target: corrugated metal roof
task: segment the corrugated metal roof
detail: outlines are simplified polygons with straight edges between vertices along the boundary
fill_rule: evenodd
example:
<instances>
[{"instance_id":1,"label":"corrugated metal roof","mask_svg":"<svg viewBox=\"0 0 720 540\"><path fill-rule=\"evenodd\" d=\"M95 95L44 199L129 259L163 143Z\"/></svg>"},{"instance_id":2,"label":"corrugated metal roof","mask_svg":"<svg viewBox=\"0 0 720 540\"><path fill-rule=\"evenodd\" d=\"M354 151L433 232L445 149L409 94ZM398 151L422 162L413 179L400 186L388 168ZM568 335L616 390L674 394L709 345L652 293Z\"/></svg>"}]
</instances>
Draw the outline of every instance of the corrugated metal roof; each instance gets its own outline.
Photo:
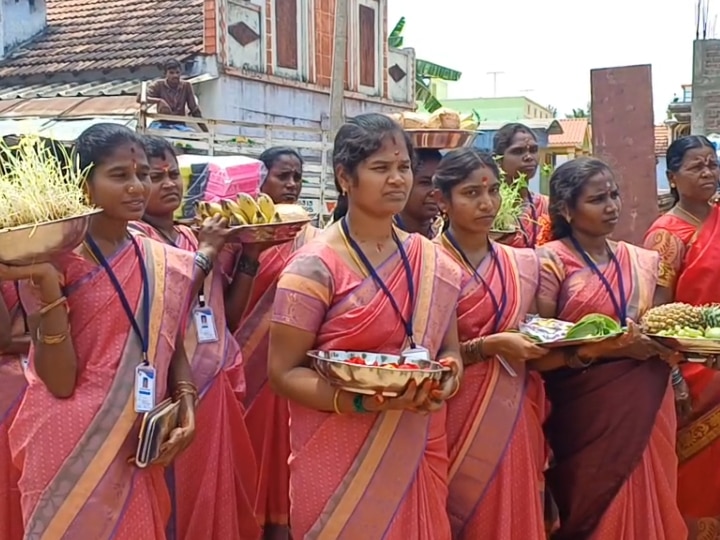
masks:
<instances>
[{"instance_id":1,"label":"corrugated metal roof","mask_svg":"<svg viewBox=\"0 0 720 540\"><path fill-rule=\"evenodd\" d=\"M115 123L127 126L134 130L136 126L136 119L132 117L121 117L117 116L107 117L97 117L82 119L40 119L36 118L10 119L0 119L0 136L33 134L63 142L73 142L86 129L92 125L104 122Z\"/></svg>"},{"instance_id":2,"label":"corrugated metal roof","mask_svg":"<svg viewBox=\"0 0 720 540\"><path fill-rule=\"evenodd\" d=\"M96 97L38 98L30 99L16 99L0 102L0 117L7 118L30 118L34 117L53 118L73 118L97 116L135 116L139 107L134 96L98 96Z\"/></svg>"},{"instance_id":3,"label":"corrugated metal roof","mask_svg":"<svg viewBox=\"0 0 720 540\"><path fill-rule=\"evenodd\" d=\"M113 79L105 81L92 81L88 82L82 81L66 83L58 83L0 86L0 101L15 99L70 97L105 96L136 95L140 89L142 79L121 80Z\"/></svg>"}]
</instances>

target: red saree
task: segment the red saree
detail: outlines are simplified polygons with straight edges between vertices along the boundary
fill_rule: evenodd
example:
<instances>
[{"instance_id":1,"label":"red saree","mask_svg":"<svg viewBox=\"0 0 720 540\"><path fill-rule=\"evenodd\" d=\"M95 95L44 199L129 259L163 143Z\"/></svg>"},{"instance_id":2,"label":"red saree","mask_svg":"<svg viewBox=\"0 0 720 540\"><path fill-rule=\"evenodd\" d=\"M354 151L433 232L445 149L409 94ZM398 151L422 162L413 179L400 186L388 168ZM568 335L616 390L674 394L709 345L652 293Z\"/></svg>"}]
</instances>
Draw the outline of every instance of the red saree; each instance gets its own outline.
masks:
<instances>
[{"instance_id":1,"label":"red saree","mask_svg":"<svg viewBox=\"0 0 720 540\"><path fill-rule=\"evenodd\" d=\"M545 375L546 391L551 403L551 412L544 428L555 460L545 477L559 509L561 527L551 537L557 540L678 540L687 538L687 529L676 504L675 408L673 392L669 382L670 367L658 360L638 361L627 359L598 361L586 370L559 369ZM611 298L601 281L562 241L553 241L537 249L541 261L540 296L557 302L557 318L575 322L588 313L601 313L617 319ZM636 320L651 306L656 285L658 258L653 252L619 242L615 254L621 268L629 317ZM619 276L613 263L599 267L617 295Z\"/></svg>"},{"instance_id":2,"label":"red saree","mask_svg":"<svg viewBox=\"0 0 720 540\"><path fill-rule=\"evenodd\" d=\"M447 469L446 408L429 415L398 411L360 415L354 414L340 415L311 410L290 402L290 488L292 536L297 540L354 540L360 538L394 540L449 540L451 536L449 520L445 510L447 501ZM406 345L404 328L387 298L371 279L361 275L330 247L318 241L301 248L281 275L278 283L272 322L294 326L317 334L316 348L399 353ZM437 354L454 311L460 283L460 271L438 247L418 235L410 235L404 244L412 268L417 295L414 310L415 341L427 348L433 357ZM403 311L409 310L408 287L400 257L396 251L377 270Z\"/></svg>"},{"instance_id":3,"label":"red saree","mask_svg":"<svg viewBox=\"0 0 720 540\"><path fill-rule=\"evenodd\" d=\"M496 358L466 367L461 390L448 404L448 438L450 462L448 506L454 538L472 540L486 537L495 540L544 540L545 532L542 499L544 488L545 443L542 428L545 404L544 388L538 374L527 372L524 364L506 358L518 375L514 377L508 374ZM499 323L498 332L515 329L527 313L538 288L538 260L532 250L512 248L494 244L502 274L488 255L477 270L499 300L504 289L507 296L507 306ZM457 308L459 337L462 342L493 333L496 309L484 285L475 278L469 269L464 266L461 293ZM512 519L521 507L523 519ZM447 250L453 256L452 247Z\"/></svg>"},{"instance_id":4,"label":"red saree","mask_svg":"<svg viewBox=\"0 0 720 540\"><path fill-rule=\"evenodd\" d=\"M12 462L8 436L8 432L21 402L27 383L21 357L16 355L1 355L0 361L0 534L4 540L20 540L23 536L23 524L18 483L20 472ZM1 282L0 291L11 317L14 336L25 334L25 322L16 289L16 284L12 282Z\"/></svg>"},{"instance_id":5,"label":"red saree","mask_svg":"<svg viewBox=\"0 0 720 540\"><path fill-rule=\"evenodd\" d=\"M514 247L527 248L535 248L540 230L540 219L548 214L549 200L547 196L535 193L531 195L532 200L524 205L522 214L519 220L519 228L518 232L501 240L505 244Z\"/></svg>"},{"instance_id":6,"label":"red saree","mask_svg":"<svg viewBox=\"0 0 720 540\"><path fill-rule=\"evenodd\" d=\"M261 254L259 270L255 278L247 312L235 334L236 341L241 344L244 361L244 374L246 393L243 400L246 410L245 419L258 463L258 485L254 508L256 518L264 529L264 538L278 540L289 538L289 471L287 462L290 454L289 429L289 414L287 400L276 395L267 384L268 333L278 277L293 253L322 232L315 227L307 226L301 231L293 242L272 247Z\"/></svg>"},{"instance_id":7,"label":"red saree","mask_svg":"<svg viewBox=\"0 0 720 540\"><path fill-rule=\"evenodd\" d=\"M14 461L21 471L19 482L26 538L46 540L68 539L119 540L163 540L171 508L161 466L153 466L140 470L128 464L128 459L136 453L140 417L134 410L134 384L135 370L141 358L141 344L135 336L117 293L103 268L73 254L62 261L68 299L71 334L79 364L76 388L72 397L63 400L53 397L40 380L33 375L8 436ZM166 383L180 320L186 310L193 263L192 256L144 238L137 238L149 278L151 306L150 315L149 356L157 371L157 399L166 395ZM142 316L142 282L133 245L127 245L107 259L138 318ZM37 302L29 291L21 290L28 312L35 312ZM33 352L31 348L29 370L33 371Z\"/></svg>"},{"instance_id":8,"label":"red saree","mask_svg":"<svg viewBox=\"0 0 720 540\"><path fill-rule=\"evenodd\" d=\"M222 540L238 538L252 540L258 539L261 533L254 517L252 503L257 482L255 457L240 407L226 371L237 364L242 366L240 348L226 326L224 302L224 278L222 264L206 278L203 289L206 305L212 309L219 340L211 343L198 343L195 320L191 316L185 334L185 348L201 399L196 414L196 435L193 444L167 469L166 476L170 490L173 512L168 529L168 537L183 540ZM176 226L177 234L176 247L194 254L199 244L191 230L183 226ZM134 229L160 242L169 242L155 228L143 222L133 223ZM197 298L191 305L197 306Z\"/></svg>"},{"instance_id":9,"label":"red saree","mask_svg":"<svg viewBox=\"0 0 720 540\"><path fill-rule=\"evenodd\" d=\"M684 515L691 518L701 518L705 516L720 516L720 469L717 465L720 455L720 373L695 363L688 363L680 366L690 389L693 406L693 416L678 432L677 451L680 462L678 477L678 503ZM720 279L720 209L716 205L700 229L673 215L667 214L659 218L651 227L645 237L645 246L659 252L661 257L661 285L675 288L675 300L692 304L720 303L720 289L717 284Z\"/></svg>"}]
</instances>

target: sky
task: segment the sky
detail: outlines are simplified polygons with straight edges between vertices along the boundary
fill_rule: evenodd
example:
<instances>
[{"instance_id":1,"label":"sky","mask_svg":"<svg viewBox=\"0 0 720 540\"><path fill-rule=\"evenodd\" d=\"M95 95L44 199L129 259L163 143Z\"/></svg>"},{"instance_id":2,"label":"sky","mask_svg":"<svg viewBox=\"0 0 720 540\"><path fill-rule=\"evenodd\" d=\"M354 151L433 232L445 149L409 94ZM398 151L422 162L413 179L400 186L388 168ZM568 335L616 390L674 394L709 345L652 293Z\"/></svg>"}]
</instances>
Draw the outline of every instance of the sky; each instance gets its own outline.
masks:
<instances>
[{"instance_id":1,"label":"sky","mask_svg":"<svg viewBox=\"0 0 720 540\"><path fill-rule=\"evenodd\" d=\"M560 118L575 108L585 108L590 98L590 69L642 64L651 64L653 77L653 103L657 122L665 119L667 106L675 94L682 96L681 85L692 83L692 51L696 28L696 0L606 0L593 2L586 0L505 0L501 2L477 2L473 0L388 0L388 24L390 29L401 16L406 17L404 46L416 49L416 57L462 71L461 81L449 85L449 98L493 97L494 91L492 71L505 72L497 76L497 96L525 95L543 105L554 105ZM712 37L712 28L720 8L710 9L707 38ZM720 38L720 19L715 34Z\"/></svg>"}]
</instances>

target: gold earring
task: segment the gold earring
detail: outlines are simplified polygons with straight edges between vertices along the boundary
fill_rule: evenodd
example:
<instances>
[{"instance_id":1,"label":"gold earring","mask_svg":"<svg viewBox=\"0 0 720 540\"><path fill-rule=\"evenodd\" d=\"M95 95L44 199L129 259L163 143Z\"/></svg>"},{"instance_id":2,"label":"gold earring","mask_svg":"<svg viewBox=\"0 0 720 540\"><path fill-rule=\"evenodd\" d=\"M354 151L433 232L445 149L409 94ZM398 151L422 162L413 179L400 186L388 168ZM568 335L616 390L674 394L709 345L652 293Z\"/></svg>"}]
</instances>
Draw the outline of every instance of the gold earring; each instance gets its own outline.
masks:
<instances>
[{"instance_id":1,"label":"gold earring","mask_svg":"<svg viewBox=\"0 0 720 540\"><path fill-rule=\"evenodd\" d=\"M676 187L675 183L670 183L670 188L672 189L676 189Z\"/></svg>"}]
</instances>

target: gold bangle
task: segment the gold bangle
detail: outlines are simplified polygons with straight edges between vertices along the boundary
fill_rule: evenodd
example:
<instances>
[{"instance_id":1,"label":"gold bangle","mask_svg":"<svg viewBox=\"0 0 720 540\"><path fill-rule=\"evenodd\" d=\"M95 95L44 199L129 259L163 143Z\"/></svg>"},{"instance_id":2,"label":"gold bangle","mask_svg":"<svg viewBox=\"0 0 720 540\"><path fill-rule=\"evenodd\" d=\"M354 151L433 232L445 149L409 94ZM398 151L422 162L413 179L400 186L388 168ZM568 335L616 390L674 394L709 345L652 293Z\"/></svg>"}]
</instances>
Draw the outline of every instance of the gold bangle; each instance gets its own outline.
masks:
<instances>
[{"instance_id":1,"label":"gold bangle","mask_svg":"<svg viewBox=\"0 0 720 540\"><path fill-rule=\"evenodd\" d=\"M341 389L337 388L334 393L333 400L333 409L336 414L342 414L339 407L339 398L341 390Z\"/></svg>"},{"instance_id":2,"label":"gold bangle","mask_svg":"<svg viewBox=\"0 0 720 540\"><path fill-rule=\"evenodd\" d=\"M52 335L45 335L40 332L40 328L38 326L36 333L36 341L43 344L48 345L56 345L62 343L67 339L69 331L60 334Z\"/></svg>"},{"instance_id":3,"label":"gold bangle","mask_svg":"<svg viewBox=\"0 0 720 540\"><path fill-rule=\"evenodd\" d=\"M67 296L62 296L57 299L49 304L44 306L37 312L40 317L46 314L50 311L59 306L67 302Z\"/></svg>"},{"instance_id":4,"label":"gold bangle","mask_svg":"<svg viewBox=\"0 0 720 540\"><path fill-rule=\"evenodd\" d=\"M193 390L189 389L182 389L176 391L173 395L173 401L179 401L185 396L192 396L195 404L199 401L199 397L197 392Z\"/></svg>"},{"instance_id":5,"label":"gold bangle","mask_svg":"<svg viewBox=\"0 0 720 540\"><path fill-rule=\"evenodd\" d=\"M446 398L446 401L456 396L458 393L460 389L461 385L459 380L457 380L455 388L451 394Z\"/></svg>"}]
</instances>

